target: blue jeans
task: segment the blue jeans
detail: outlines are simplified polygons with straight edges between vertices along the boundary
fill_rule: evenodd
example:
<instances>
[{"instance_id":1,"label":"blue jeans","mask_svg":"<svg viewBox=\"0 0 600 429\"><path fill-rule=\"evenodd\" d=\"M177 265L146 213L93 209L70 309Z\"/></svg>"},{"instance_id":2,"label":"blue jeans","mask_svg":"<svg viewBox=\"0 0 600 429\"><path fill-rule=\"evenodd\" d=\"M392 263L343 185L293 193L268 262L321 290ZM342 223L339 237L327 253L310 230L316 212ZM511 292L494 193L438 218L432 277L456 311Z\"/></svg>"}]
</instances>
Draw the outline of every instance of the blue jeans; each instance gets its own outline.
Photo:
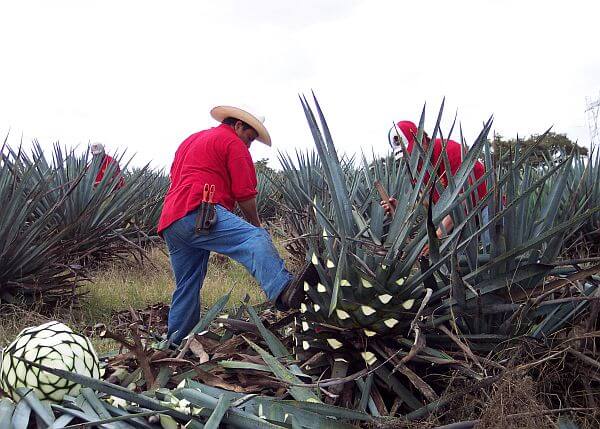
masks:
<instances>
[{"instance_id":1,"label":"blue jeans","mask_svg":"<svg viewBox=\"0 0 600 429\"><path fill-rule=\"evenodd\" d=\"M195 235L194 229L197 209L164 230L163 235L169 249L170 259L176 282L176 288L173 294L168 320L168 336L177 344L190 333L199 320L200 314L200 292L206 273L210 252L214 251L227 256L242 264L256 279L269 299L274 301L293 277L285 268L283 261L274 247L269 235L263 228L255 227L217 204L217 221L208 235Z\"/></svg>"},{"instance_id":2,"label":"blue jeans","mask_svg":"<svg viewBox=\"0 0 600 429\"><path fill-rule=\"evenodd\" d=\"M491 242L489 228L485 231L484 231L481 237L481 240L484 247L484 251L489 246ZM482 224L480 225L486 225L489 221L489 213L488 206L487 206L485 207L484 207L481 213Z\"/></svg>"}]
</instances>

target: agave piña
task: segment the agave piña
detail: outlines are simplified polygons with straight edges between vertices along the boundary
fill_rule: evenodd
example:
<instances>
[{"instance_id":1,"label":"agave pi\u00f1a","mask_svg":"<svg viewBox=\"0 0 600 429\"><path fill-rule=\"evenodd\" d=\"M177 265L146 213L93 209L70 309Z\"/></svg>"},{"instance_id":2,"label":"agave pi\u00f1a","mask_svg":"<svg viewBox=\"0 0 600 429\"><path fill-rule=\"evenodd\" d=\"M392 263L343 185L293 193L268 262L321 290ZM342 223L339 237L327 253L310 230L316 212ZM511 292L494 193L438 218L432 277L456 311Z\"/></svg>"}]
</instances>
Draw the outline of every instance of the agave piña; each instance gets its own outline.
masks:
<instances>
[{"instance_id":1,"label":"agave pi\u00f1a","mask_svg":"<svg viewBox=\"0 0 600 429\"><path fill-rule=\"evenodd\" d=\"M80 388L78 384L28 365L27 361L34 362L45 366L69 371L90 377L96 378L100 377L99 359L89 339L84 336L74 332L67 326L56 321L52 321L39 326L24 329L10 345L3 351L2 364L0 371L0 384L3 390L16 401L20 399L16 390L20 387L31 388L39 399L57 402L62 401L65 395L77 396Z\"/></svg>"}]
</instances>

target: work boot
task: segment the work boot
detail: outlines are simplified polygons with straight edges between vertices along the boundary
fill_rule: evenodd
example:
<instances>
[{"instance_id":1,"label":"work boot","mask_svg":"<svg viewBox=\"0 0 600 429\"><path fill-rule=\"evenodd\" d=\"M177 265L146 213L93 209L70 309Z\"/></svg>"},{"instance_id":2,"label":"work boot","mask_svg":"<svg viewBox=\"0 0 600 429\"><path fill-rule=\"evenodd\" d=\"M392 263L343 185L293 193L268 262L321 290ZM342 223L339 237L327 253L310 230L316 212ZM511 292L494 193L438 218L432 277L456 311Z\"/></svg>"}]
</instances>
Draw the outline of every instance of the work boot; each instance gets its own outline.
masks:
<instances>
[{"instance_id":1,"label":"work boot","mask_svg":"<svg viewBox=\"0 0 600 429\"><path fill-rule=\"evenodd\" d=\"M286 311L290 309L295 309L299 308L305 296L304 285L304 281L313 286L319 281L318 272L312 263L306 263L298 274L286 285L284 289L277 298L275 302L276 308L281 311Z\"/></svg>"}]
</instances>

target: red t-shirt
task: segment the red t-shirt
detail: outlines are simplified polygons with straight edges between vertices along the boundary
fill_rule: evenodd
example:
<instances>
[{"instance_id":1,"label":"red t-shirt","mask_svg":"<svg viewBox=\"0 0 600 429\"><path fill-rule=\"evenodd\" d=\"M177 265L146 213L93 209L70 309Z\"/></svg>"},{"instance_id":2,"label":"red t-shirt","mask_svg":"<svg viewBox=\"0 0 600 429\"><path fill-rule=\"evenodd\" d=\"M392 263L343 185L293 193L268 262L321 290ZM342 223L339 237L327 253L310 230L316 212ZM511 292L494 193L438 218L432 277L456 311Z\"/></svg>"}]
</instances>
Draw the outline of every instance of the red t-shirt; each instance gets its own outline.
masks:
<instances>
[{"instance_id":1,"label":"red t-shirt","mask_svg":"<svg viewBox=\"0 0 600 429\"><path fill-rule=\"evenodd\" d=\"M171 185L165 197L157 232L161 233L173 223L197 208L202 203L204 184L215 185L215 191L213 201L231 211L237 201L245 201L256 196L257 179L253 162L249 150L229 125L222 125L196 133L187 138L177 149L170 173Z\"/></svg>"},{"instance_id":2,"label":"red t-shirt","mask_svg":"<svg viewBox=\"0 0 600 429\"><path fill-rule=\"evenodd\" d=\"M446 146L446 152L453 177L456 174L462 162L462 148L460 144L452 140L448 140ZM437 163L441 156L443 145L442 139L435 139L431 163L432 167ZM437 174L438 179L444 188L448 186L448 179L446 175L445 162L441 158ZM479 201L487 195L487 187L485 180L478 185L476 194ZM473 171L476 180L483 176L485 169L481 162L476 161ZM434 188L433 201L435 204L440 197L437 191ZM429 180L429 173L425 174L424 183L427 184ZM410 153L412 150L412 144L406 149ZM469 175L469 184L475 183Z\"/></svg>"},{"instance_id":3,"label":"red t-shirt","mask_svg":"<svg viewBox=\"0 0 600 429\"><path fill-rule=\"evenodd\" d=\"M446 144L446 152L453 177L460 167L462 160L462 148L460 144L452 140L448 140ZM412 121L399 121L396 126L406 139L407 145L406 149L408 153L412 153L416 140L415 138L418 131L417 127ZM431 162L432 167L436 164L440 158L443 146L443 141L435 138ZM442 158L436 176L445 189L448 185L448 179L446 175L445 163ZM473 203L476 204L476 197L479 201L487 195L487 186L485 180L478 185L476 194L473 199ZM476 181L485 174L485 166L477 160L472 171ZM440 197L436 189L434 189L432 201L436 203ZM427 184L429 180L429 173L427 172L424 177L424 183ZM470 175L468 179L470 184L475 183ZM420 160L418 170L423 166Z\"/></svg>"},{"instance_id":4,"label":"red t-shirt","mask_svg":"<svg viewBox=\"0 0 600 429\"><path fill-rule=\"evenodd\" d=\"M113 178L119 177L119 181L117 185L117 189L122 188L125 184L123 176L120 173L120 169L118 164L116 160L107 154L105 154L102 163L98 172L95 179L95 185L97 186L102 180L107 170L111 164L114 165Z\"/></svg>"}]
</instances>

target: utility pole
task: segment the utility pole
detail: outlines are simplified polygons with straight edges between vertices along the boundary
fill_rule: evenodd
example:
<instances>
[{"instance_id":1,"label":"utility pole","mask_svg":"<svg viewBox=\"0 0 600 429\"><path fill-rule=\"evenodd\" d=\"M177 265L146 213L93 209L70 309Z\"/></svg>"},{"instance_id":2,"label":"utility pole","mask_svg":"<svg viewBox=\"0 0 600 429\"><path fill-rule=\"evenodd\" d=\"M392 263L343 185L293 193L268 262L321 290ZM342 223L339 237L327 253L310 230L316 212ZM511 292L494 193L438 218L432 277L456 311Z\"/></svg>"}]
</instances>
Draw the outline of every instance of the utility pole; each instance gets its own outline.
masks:
<instances>
[{"instance_id":1,"label":"utility pole","mask_svg":"<svg viewBox=\"0 0 600 429\"><path fill-rule=\"evenodd\" d=\"M591 146L593 147L600 143L600 127L598 121L600 110L600 95L597 99L593 99L589 97L586 97L586 111L588 119L588 125L590 134Z\"/></svg>"}]
</instances>

